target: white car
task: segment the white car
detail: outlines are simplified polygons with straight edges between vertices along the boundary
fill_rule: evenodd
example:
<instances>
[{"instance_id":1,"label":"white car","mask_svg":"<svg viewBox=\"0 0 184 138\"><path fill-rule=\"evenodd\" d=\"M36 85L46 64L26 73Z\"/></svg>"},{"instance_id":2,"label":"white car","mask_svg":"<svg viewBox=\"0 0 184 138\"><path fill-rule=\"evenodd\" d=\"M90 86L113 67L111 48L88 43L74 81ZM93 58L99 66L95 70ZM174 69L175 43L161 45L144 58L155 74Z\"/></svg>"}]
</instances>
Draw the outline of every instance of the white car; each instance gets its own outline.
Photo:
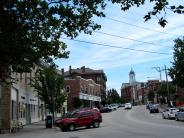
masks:
<instances>
[{"instance_id":1,"label":"white car","mask_svg":"<svg viewBox=\"0 0 184 138\"><path fill-rule=\"evenodd\" d=\"M162 113L162 118L165 119L171 119L175 118L175 115L178 110L177 108L169 108L165 109Z\"/></svg>"},{"instance_id":2,"label":"white car","mask_svg":"<svg viewBox=\"0 0 184 138\"><path fill-rule=\"evenodd\" d=\"M130 103L126 103L125 105L125 109L132 109L132 104Z\"/></svg>"}]
</instances>

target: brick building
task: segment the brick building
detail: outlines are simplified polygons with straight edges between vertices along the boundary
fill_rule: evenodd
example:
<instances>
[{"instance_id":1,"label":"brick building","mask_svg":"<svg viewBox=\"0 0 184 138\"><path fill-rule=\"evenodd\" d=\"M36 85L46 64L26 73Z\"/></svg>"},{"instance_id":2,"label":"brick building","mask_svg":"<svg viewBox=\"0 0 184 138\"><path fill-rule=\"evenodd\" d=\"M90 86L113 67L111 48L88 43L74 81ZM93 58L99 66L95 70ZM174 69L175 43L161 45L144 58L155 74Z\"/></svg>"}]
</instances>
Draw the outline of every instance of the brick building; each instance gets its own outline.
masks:
<instances>
[{"instance_id":1,"label":"brick building","mask_svg":"<svg viewBox=\"0 0 184 138\"><path fill-rule=\"evenodd\" d=\"M127 102L130 102L131 100L131 96L132 98L131 93L132 86L127 86L121 89L121 98Z\"/></svg>"},{"instance_id":2,"label":"brick building","mask_svg":"<svg viewBox=\"0 0 184 138\"><path fill-rule=\"evenodd\" d=\"M148 80L147 83L146 88L146 92L148 96L149 91L153 91L155 95L154 101L152 102L158 103L159 102L159 98L157 94L157 91L160 85L160 84L159 80ZM147 98L147 100L148 100L148 99Z\"/></svg>"},{"instance_id":3,"label":"brick building","mask_svg":"<svg viewBox=\"0 0 184 138\"><path fill-rule=\"evenodd\" d=\"M101 101L102 103L106 101L106 84L107 78L103 70L96 70L88 68L87 68L84 66L80 68L74 69L71 68L71 66L69 66L69 71L64 72L64 77L67 78L76 78L76 76L80 76L85 79L92 79L95 83L100 85L100 93Z\"/></svg>"},{"instance_id":4,"label":"brick building","mask_svg":"<svg viewBox=\"0 0 184 138\"><path fill-rule=\"evenodd\" d=\"M95 106L101 102L100 91L101 86L100 85L95 83L92 79L85 79L79 76L75 76L77 77L67 78L65 78L64 82L64 86L67 93L68 93L67 102L67 110L69 111L74 110L73 104L73 99L74 97L78 97L81 101L82 103L82 107L91 107L91 108Z\"/></svg>"}]
</instances>

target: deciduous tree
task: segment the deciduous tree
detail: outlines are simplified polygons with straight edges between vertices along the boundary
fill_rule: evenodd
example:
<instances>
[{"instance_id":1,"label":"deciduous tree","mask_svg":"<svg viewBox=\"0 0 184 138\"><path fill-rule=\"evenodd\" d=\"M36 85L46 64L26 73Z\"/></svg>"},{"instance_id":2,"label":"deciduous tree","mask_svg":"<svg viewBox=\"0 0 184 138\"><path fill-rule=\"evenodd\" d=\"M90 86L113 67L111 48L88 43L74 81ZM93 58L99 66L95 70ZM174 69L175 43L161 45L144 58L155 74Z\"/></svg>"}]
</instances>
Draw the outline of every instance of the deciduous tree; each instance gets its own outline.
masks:
<instances>
[{"instance_id":1,"label":"deciduous tree","mask_svg":"<svg viewBox=\"0 0 184 138\"><path fill-rule=\"evenodd\" d=\"M53 120L55 116L55 114L54 113L59 110L61 110L61 108L65 100L66 96L65 92L64 91L64 78L56 72L56 68L52 66L48 67L45 67L42 71L42 69L37 70L34 80L32 85L38 93L39 98L44 102L47 109L49 109L50 113L51 111L53 115Z\"/></svg>"},{"instance_id":2,"label":"deciduous tree","mask_svg":"<svg viewBox=\"0 0 184 138\"><path fill-rule=\"evenodd\" d=\"M173 83L181 87L184 87L184 36L183 38L179 38L174 41L175 42L174 49L173 57L174 61L172 62L172 66L169 70L169 74L171 77L173 81Z\"/></svg>"},{"instance_id":3,"label":"deciduous tree","mask_svg":"<svg viewBox=\"0 0 184 138\"><path fill-rule=\"evenodd\" d=\"M113 89L108 90L107 95L107 103L109 104L116 103L120 103L121 101L121 99L118 93L115 89L111 88Z\"/></svg>"}]
</instances>

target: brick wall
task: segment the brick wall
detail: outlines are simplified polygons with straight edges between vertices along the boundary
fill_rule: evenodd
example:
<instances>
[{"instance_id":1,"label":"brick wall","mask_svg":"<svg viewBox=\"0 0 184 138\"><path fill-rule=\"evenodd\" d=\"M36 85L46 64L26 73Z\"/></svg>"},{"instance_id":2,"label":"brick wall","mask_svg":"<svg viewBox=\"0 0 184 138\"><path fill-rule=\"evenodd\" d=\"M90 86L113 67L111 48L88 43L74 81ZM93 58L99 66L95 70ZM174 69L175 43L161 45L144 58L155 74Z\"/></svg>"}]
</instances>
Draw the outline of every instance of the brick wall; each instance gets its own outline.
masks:
<instances>
[{"instance_id":1,"label":"brick wall","mask_svg":"<svg viewBox=\"0 0 184 138\"><path fill-rule=\"evenodd\" d=\"M131 102L132 92L131 88L133 87L130 86L128 86L122 89L121 90L121 97L124 99L126 100L124 101Z\"/></svg>"},{"instance_id":2,"label":"brick wall","mask_svg":"<svg viewBox=\"0 0 184 138\"><path fill-rule=\"evenodd\" d=\"M83 89L83 93L90 95L96 96L100 96L100 85L96 84L93 80L89 79L85 79L80 77L76 77L76 78L69 79L65 79L64 84L65 90L69 85L70 89L70 92L68 93L67 102L67 110L69 111L73 110L72 103L72 98L75 97L81 98L80 97L80 93Z\"/></svg>"},{"instance_id":3,"label":"brick wall","mask_svg":"<svg viewBox=\"0 0 184 138\"><path fill-rule=\"evenodd\" d=\"M72 98L75 97L79 97L80 87L80 81L77 79L71 79L69 80L65 80L64 83L65 90L68 85L70 88L70 92L68 93L67 102L67 110L70 111L73 109L72 104Z\"/></svg>"}]
</instances>

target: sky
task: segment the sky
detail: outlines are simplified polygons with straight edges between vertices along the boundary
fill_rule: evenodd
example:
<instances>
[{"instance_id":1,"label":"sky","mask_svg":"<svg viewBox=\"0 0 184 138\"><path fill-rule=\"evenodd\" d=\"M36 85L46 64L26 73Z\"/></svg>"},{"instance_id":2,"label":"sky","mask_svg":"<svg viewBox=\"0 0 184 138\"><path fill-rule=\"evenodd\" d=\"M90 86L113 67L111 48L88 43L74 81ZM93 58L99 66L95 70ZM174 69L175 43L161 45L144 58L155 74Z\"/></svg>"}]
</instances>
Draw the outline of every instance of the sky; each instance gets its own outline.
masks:
<instances>
[{"instance_id":1,"label":"sky","mask_svg":"<svg viewBox=\"0 0 184 138\"><path fill-rule=\"evenodd\" d=\"M95 18L93 19L103 27L97 32L93 32L92 35L81 34L75 39L77 41L62 39L68 46L67 50L71 52L68 59L59 59L54 61L59 67L59 69L64 68L66 72L70 66L74 69L79 68L83 66L96 70L103 69L107 77L107 89L113 88L117 90L120 95L121 84L129 82L129 73L132 67L136 75L136 81L142 82L146 82L147 80L160 79L159 72L153 67L160 67L162 71L164 67L168 68L172 66L173 56L173 50L174 42L173 40L179 37L181 38L183 34L184 30L184 15L175 14L168 11L166 17L168 24L163 29L158 23L158 19L154 16L150 21L144 22L143 16L152 8L152 5L149 3L139 7L134 7L129 10L125 12L121 10L119 5L108 4L108 5L105 11L106 18ZM169 0L175 4L179 1L181 4L181 0ZM165 80L165 74L163 70L162 72L162 80ZM105 44L105 46L93 44L96 43ZM91 43L85 43L81 42L77 40L90 42ZM147 51L155 52L157 53L142 52ZM106 45L114 46L116 47L109 47ZM134 49L136 50L129 50Z\"/></svg>"}]
</instances>

